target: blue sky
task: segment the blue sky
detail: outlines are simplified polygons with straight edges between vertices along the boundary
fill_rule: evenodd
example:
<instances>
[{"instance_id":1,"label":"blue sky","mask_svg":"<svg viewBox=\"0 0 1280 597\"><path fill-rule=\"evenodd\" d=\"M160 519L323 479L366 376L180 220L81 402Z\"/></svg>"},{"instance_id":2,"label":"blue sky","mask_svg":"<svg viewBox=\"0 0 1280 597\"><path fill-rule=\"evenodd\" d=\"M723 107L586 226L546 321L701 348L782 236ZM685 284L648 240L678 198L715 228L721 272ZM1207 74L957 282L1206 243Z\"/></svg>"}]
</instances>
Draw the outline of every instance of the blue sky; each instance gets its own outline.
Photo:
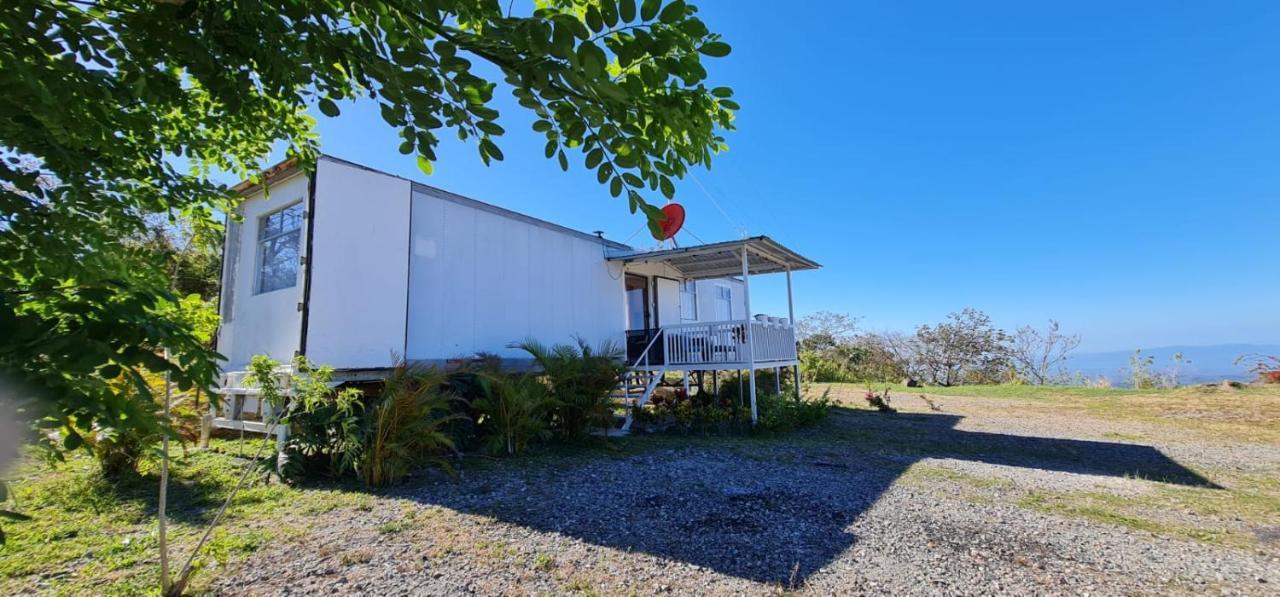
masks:
<instances>
[{"instance_id":1,"label":"blue sky","mask_svg":"<svg viewBox=\"0 0 1280 597\"><path fill-rule=\"evenodd\" d=\"M702 18L735 47L729 58L708 61L713 85L731 85L743 107L725 153L707 170L679 184L677 199L688 209L687 229L706 242L766 233L826 267L795 276L798 313L831 310L861 316L864 328L908 330L967 306L983 309L1005 328L1057 318L1066 330L1083 334L1085 350L1115 350L1175 344L1280 343L1280 21L1280 3L1006 2L701 2ZM346 105L339 119L319 118L323 151L586 231L602 230L618 241L631 237L643 223L578 164L567 173L542 156L540 136L527 129L531 119L503 94L498 105L508 134L500 141L507 160L485 168L471 146L446 140L433 177L420 173L371 105ZM754 280L753 307L785 316L781 279Z\"/></svg>"}]
</instances>

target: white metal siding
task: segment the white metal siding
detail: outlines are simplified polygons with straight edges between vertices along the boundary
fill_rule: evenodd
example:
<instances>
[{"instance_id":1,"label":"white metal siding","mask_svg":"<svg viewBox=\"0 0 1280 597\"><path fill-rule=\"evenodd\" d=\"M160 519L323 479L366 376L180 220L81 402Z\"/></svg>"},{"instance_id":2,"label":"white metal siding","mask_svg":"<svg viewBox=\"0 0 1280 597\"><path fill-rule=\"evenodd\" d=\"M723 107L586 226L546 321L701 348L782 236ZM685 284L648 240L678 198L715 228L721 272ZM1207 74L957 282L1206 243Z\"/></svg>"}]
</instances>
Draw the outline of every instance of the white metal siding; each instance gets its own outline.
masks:
<instances>
[{"instance_id":1,"label":"white metal siding","mask_svg":"<svg viewBox=\"0 0 1280 597\"><path fill-rule=\"evenodd\" d=\"M710 322L720 320L717 316L716 304L719 287L729 287L732 293L731 305L732 309L731 319L740 320L749 318L745 312L745 290L742 281L730 278L723 279L703 280L697 281L698 322Z\"/></svg>"},{"instance_id":2,"label":"white metal siding","mask_svg":"<svg viewBox=\"0 0 1280 597\"><path fill-rule=\"evenodd\" d=\"M299 344L301 315L297 307L302 298L303 277L300 266L296 286L255 295L257 270L259 226L261 216L307 199L308 179L304 174L271 185L269 196L258 193L248 197L239 205L243 220L233 228L233 234L228 234L224 257L224 318L219 330L217 348L228 359L223 368L229 371L243 370L254 355L264 354L283 362L291 360ZM300 251L305 251L306 225L304 221L300 242Z\"/></svg>"},{"instance_id":3,"label":"white metal siding","mask_svg":"<svg viewBox=\"0 0 1280 597\"><path fill-rule=\"evenodd\" d=\"M340 368L384 368L405 352L406 298L408 290L408 264L411 184L406 180L322 158L317 165L311 265L311 276L306 353L311 361Z\"/></svg>"},{"instance_id":4,"label":"white metal siding","mask_svg":"<svg viewBox=\"0 0 1280 597\"><path fill-rule=\"evenodd\" d=\"M527 355L508 346L530 337L549 344L572 341L575 334L595 344L603 339L621 343L624 324L622 277L618 266L609 267L599 241L440 197L419 189L413 192L409 289L407 359L432 362L468 357L482 351L516 359Z\"/></svg>"}]
</instances>

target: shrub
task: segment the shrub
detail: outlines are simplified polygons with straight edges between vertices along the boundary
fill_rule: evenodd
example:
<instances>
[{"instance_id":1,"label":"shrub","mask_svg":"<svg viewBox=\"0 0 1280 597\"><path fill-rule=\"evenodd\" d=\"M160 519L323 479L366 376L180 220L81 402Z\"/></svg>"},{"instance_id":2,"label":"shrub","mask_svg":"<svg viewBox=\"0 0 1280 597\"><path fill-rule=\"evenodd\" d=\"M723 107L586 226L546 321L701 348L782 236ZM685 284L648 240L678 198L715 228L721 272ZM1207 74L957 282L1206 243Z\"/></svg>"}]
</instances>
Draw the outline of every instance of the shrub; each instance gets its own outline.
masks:
<instances>
[{"instance_id":1,"label":"shrub","mask_svg":"<svg viewBox=\"0 0 1280 597\"><path fill-rule=\"evenodd\" d=\"M280 424L289 425L290 434L284 448L286 465L281 475L296 479L322 474L333 476L356 475L372 487L395 483L417 467L434 464L449 469L441 455L453 449L453 441L442 429L458 415L449 413L451 395L442 390L443 376L430 369L398 364L383 383L379 394L370 400L360 388L331 389L332 367L314 365L302 357L297 357L289 382L291 391ZM286 403L286 392L280 386L276 371L278 363L264 356L256 356L250 364L251 378L260 388L262 399L278 408Z\"/></svg>"},{"instance_id":2,"label":"shrub","mask_svg":"<svg viewBox=\"0 0 1280 597\"><path fill-rule=\"evenodd\" d=\"M886 387L880 394L869 388L864 397L870 407L874 408L880 412L893 413L898 411L890 405L890 390ZM933 402L928 399L925 395L921 394L921 396L930 406L934 410L939 410Z\"/></svg>"},{"instance_id":3,"label":"shrub","mask_svg":"<svg viewBox=\"0 0 1280 597\"><path fill-rule=\"evenodd\" d=\"M286 470L279 471L282 475L296 479L321 472L336 476L356 472L364 442L364 413L363 394L357 389L348 387L335 392L329 385L333 371L331 367L314 365L301 356L297 357L289 381L289 391L280 387L277 372L279 362L258 354L251 360L249 381L258 385L261 399L277 409L285 408L278 424L288 425L291 432L284 448L287 463Z\"/></svg>"},{"instance_id":4,"label":"shrub","mask_svg":"<svg viewBox=\"0 0 1280 597\"><path fill-rule=\"evenodd\" d=\"M485 447L490 453L513 455L523 452L532 440L545 440L551 436L547 426L547 416L554 403L548 396L546 387L533 376L506 377L500 374L488 374L482 373L475 376L476 398L470 403L477 414L476 423L485 441Z\"/></svg>"},{"instance_id":5,"label":"shrub","mask_svg":"<svg viewBox=\"0 0 1280 597\"><path fill-rule=\"evenodd\" d=\"M107 424L103 421L96 422L91 429L79 431L78 435L91 450L105 477L116 478L136 473L139 465L144 457L158 454L158 447L164 433L169 433L171 440L182 442L197 436L200 415L193 406L194 389L178 393L175 388L170 400L171 408L168 424L164 422L162 402L165 390L164 375L147 372L134 380L123 374L107 382L118 395L126 397L140 408L139 417L146 420L141 422L125 420L116 425ZM149 395L141 395L138 384L144 385Z\"/></svg>"},{"instance_id":6,"label":"shrub","mask_svg":"<svg viewBox=\"0 0 1280 597\"><path fill-rule=\"evenodd\" d=\"M612 425L614 416L613 404L610 394L624 372L623 353L616 344L605 342L594 348L580 338L575 345L559 344L549 347L531 339L515 346L528 353L542 370L541 377L547 384L554 402L551 423L555 434L565 441L579 441L587 437L592 427L607 429Z\"/></svg>"},{"instance_id":7,"label":"shrub","mask_svg":"<svg viewBox=\"0 0 1280 597\"><path fill-rule=\"evenodd\" d=\"M637 409L638 421L643 425L656 429L675 431L681 433L717 434L726 433L749 426L750 416L749 408L736 406L733 399L708 393L698 393L690 396L681 387L670 393L656 394L650 400L653 409Z\"/></svg>"},{"instance_id":8,"label":"shrub","mask_svg":"<svg viewBox=\"0 0 1280 597\"><path fill-rule=\"evenodd\" d=\"M367 427L358 467L360 476L369 486L382 486L398 482L415 469L428 465L453 470L443 455L454 450L454 441L444 430L450 422L464 415L450 413L453 396L442 390L443 375L432 369L399 362L383 384L381 394L367 411Z\"/></svg>"},{"instance_id":9,"label":"shrub","mask_svg":"<svg viewBox=\"0 0 1280 597\"><path fill-rule=\"evenodd\" d=\"M734 404L750 406L741 397L745 395L749 397L749 376L745 374L733 373L727 373L719 376L718 396L728 400ZM772 392L775 387L775 380L777 373L772 369L757 369L756 374L757 395L764 392ZM793 387L789 381L782 384L782 395L789 395ZM741 383L742 394L739 393L739 378ZM784 380L789 377L784 375Z\"/></svg>"},{"instance_id":10,"label":"shrub","mask_svg":"<svg viewBox=\"0 0 1280 597\"><path fill-rule=\"evenodd\" d=\"M816 399L803 398L799 400L781 396L770 391L757 391L757 411L758 421L756 430L764 432L781 432L814 425L824 421L829 414L832 403L828 395L829 389Z\"/></svg>"}]
</instances>

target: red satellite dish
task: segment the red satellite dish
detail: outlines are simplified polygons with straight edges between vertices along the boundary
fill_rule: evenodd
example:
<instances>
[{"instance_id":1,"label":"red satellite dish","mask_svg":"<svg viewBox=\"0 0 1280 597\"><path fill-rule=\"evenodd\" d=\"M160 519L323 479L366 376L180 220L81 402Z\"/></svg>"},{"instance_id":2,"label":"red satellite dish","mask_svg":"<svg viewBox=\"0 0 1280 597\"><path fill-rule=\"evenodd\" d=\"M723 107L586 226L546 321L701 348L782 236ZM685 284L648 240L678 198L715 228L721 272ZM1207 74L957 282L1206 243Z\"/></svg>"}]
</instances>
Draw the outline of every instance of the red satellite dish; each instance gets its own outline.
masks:
<instances>
[{"instance_id":1,"label":"red satellite dish","mask_svg":"<svg viewBox=\"0 0 1280 597\"><path fill-rule=\"evenodd\" d=\"M669 203L660 209L666 215L666 219L662 220L659 224L661 231L661 236L654 235L655 239L661 241L673 238L680 231L685 219L685 210L679 203Z\"/></svg>"}]
</instances>

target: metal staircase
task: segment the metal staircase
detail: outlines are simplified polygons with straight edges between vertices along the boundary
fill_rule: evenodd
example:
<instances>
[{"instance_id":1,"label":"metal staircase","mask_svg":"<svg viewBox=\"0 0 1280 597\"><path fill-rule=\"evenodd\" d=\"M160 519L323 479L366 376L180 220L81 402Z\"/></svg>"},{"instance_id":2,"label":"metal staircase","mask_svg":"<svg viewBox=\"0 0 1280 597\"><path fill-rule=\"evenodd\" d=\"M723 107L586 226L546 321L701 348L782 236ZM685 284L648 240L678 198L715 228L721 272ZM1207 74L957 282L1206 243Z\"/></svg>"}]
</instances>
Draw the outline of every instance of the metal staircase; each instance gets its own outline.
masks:
<instances>
[{"instance_id":1,"label":"metal staircase","mask_svg":"<svg viewBox=\"0 0 1280 597\"><path fill-rule=\"evenodd\" d=\"M620 425L612 432L617 435L627 435L633 423L635 410L643 407L650 400L654 391L662 381L667 371L666 365L651 365L649 355L650 351L663 335L660 330L649 342L645 349L624 373L610 396L622 407L624 414L620 415Z\"/></svg>"},{"instance_id":2,"label":"metal staircase","mask_svg":"<svg viewBox=\"0 0 1280 597\"><path fill-rule=\"evenodd\" d=\"M666 368L662 367L658 369L629 369L623 375L619 383L610 395L624 410L625 414L621 418L621 425L616 429L619 434L624 435L629 432L633 422L635 409L643 408L652 396L654 391L661 382L666 372Z\"/></svg>"}]
</instances>

